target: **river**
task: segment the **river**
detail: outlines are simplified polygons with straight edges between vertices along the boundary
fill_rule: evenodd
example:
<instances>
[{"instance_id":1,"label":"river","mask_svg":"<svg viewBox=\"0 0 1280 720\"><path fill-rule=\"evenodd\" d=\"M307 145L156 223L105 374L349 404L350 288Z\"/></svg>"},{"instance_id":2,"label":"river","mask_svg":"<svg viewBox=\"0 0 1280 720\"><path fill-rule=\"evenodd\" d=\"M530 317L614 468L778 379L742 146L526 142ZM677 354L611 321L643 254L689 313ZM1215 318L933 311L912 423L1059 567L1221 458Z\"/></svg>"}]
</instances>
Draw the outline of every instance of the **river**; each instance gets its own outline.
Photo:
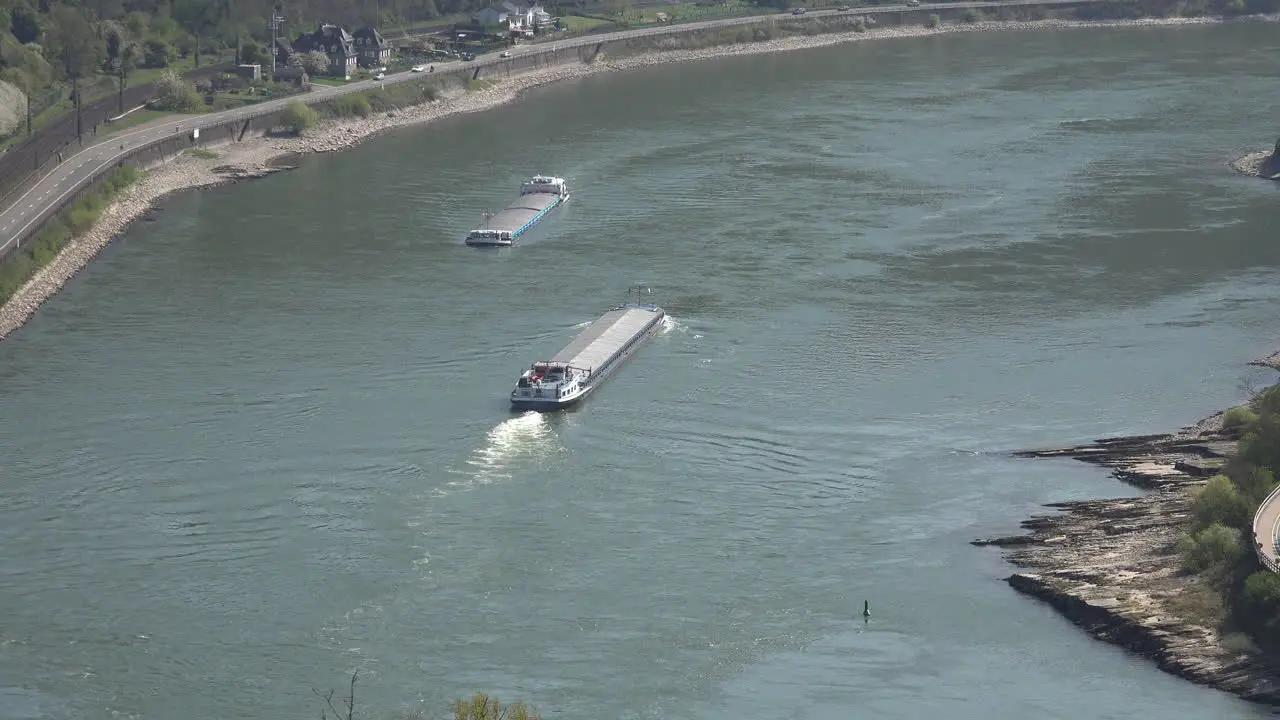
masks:
<instances>
[{"instance_id":1,"label":"river","mask_svg":"<svg viewBox=\"0 0 1280 720\"><path fill-rule=\"evenodd\" d=\"M313 688L339 687L359 668L358 706L372 718L420 708L433 717L477 689L535 703L548 718L1213 718L1261 718L1261 709L1174 678L1084 633L1000 581L1010 570L997 553L966 541L1010 531L1044 502L1132 493L1085 464L1011 460L999 451L1177 428L1238 400L1245 361L1271 352L1280 338L1280 251L1272 227L1278 187L1232 174L1227 161L1274 140L1274 27L1223 26L938 36L605 74L539 90L522 103L393 134L262 181L179 195L126 234L0 348L0 718L302 718L320 714ZM521 368L552 353L637 282L649 284L674 321L581 409L556 416L512 415L503 401ZM479 252L460 243L483 209L498 209L532 171L567 175L575 197L512 251Z\"/></svg>"}]
</instances>

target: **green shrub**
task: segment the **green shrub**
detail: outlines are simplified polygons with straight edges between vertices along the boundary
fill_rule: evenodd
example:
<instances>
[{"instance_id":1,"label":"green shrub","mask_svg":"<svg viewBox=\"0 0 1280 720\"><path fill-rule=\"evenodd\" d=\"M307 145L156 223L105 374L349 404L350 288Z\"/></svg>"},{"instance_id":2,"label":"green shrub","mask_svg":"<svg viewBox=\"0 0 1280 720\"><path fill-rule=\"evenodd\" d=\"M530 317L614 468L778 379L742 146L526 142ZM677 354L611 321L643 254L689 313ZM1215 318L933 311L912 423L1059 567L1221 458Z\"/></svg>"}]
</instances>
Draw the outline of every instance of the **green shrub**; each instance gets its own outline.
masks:
<instances>
[{"instance_id":1,"label":"green shrub","mask_svg":"<svg viewBox=\"0 0 1280 720\"><path fill-rule=\"evenodd\" d=\"M1247 578L1244 587L1243 600L1251 611L1260 614L1267 614L1274 613L1280 606L1280 574L1267 571L1260 571L1252 574Z\"/></svg>"},{"instance_id":2,"label":"green shrub","mask_svg":"<svg viewBox=\"0 0 1280 720\"><path fill-rule=\"evenodd\" d=\"M1240 406L1229 409L1224 413L1223 422L1223 429L1233 431L1246 429L1256 421L1258 416L1253 410L1246 406Z\"/></svg>"},{"instance_id":3,"label":"green shrub","mask_svg":"<svg viewBox=\"0 0 1280 720\"><path fill-rule=\"evenodd\" d=\"M1195 529L1200 530L1216 524L1234 528L1248 527L1252 518L1253 510L1248 501L1242 496L1234 482L1225 475L1218 475L1209 479L1205 486L1196 491L1191 509Z\"/></svg>"},{"instance_id":4,"label":"green shrub","mask_svg":"<svg viewBox=\"0 0 1280 720\"><path fill-rule=\"evenodd\" d=\"M941 23L941 19L939 15L935 14L931 14L925 24L925 27L930 28L938 28Z\"/></svg>"},{"instance_id":5,"label":"green shrub","mask_svg":"<svg viewBox=\"0 0 1280 720\"><path fill-rule=\"evenodd\" d=\"M469 700L456 700L454 714L455 720L540 720L541 715L535 710L521 701L509 706L504 706L496 699L480 692Z\"/></svg>"},{"instance_id":6,"label":"green shrub","mask_svg":"<svg viewBox=\"0 0 1280 720\"><path fill-rule=\"evenodd\" d=\"M356 93L338 97L333 104L336 117L358 117L363 118L367 117L372 111L369 99L362 94Z\"/></svg>"},{"instance_id":7,"label":"green shrub","mask_svg":"<svg viewBox=\"0 0 1280 720\"><path fill-rule=\"evenodd\" d=\"M279 124L294 134L301 134L314 127L318 120L318 115L316 111L297 100L293 100L286 105L279 118Z\"/></svg>"},{"instance_id":8,"label":"green shrub","mask_svg":"<svg viewBox=\"0 0 1280 720\"><path fill-rule=\"evenodd\" d=\"M1183 570L1195 573L1204 573L1213 581L1219 583L1227 578L1234 567L1241 559L1245 552L1241 531L1221 524L1213 524L1184 539L1180 545Z\"/></svg>"}]
</instances>

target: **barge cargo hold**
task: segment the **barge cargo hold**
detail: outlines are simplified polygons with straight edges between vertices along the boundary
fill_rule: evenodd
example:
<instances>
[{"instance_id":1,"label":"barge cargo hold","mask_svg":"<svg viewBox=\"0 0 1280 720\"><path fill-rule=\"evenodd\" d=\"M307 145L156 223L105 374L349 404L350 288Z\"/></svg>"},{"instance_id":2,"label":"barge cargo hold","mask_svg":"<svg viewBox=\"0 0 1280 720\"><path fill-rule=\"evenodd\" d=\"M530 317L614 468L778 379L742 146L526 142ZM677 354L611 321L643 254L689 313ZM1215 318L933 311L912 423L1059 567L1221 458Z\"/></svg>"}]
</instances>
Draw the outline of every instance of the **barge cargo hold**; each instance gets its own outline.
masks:
<instances>
[{"instance_id":1,"label":"barge cargo hold","mask_svg":"<svg viewBox=\"0 0 1280 720\"><path fill-rule=\"evenodd\" d=\"M505 247L514 245L519 237L536 224L550 211L569 200L570 196L566 181L562 178L547 176L535 176L521 184L519 197L504 209L488 218L483 227L475 229L466 236L465 244L472 246Z\"/></svg>"},{"instance_id":2,"label":"barge cargo hold","mask_svg":"<svg viewBox=\"0 0 1280 720\"><path fill-rule=\"evenodd\" d=\"M520 410L551 411L569 407L581 400L601 384L614 372L647 340L659 331L666 315L663 309L655 305L643 304L637 300L613 308L594 322L549 361L536 362L522 374L511 394L512 409Z\"/></svg>"}]
</instances>

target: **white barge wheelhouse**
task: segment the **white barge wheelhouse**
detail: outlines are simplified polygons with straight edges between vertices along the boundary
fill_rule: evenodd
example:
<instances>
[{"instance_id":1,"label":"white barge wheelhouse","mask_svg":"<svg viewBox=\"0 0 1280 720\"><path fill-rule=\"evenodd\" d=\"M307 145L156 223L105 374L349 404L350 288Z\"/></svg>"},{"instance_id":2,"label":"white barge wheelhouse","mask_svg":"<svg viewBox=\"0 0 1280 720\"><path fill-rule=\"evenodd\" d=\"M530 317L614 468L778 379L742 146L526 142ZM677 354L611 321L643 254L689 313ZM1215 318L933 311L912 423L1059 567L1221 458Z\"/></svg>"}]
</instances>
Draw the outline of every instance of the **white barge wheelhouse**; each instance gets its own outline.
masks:
<instances>
[{"instance_id":1,"label":"white barge wheelhouse","mask_svg":"<svg viewBox=\"0 0 1280 720\"><path fill-rule=\"evenodd\" d=\"M519 237L536 224L549 212L571 198L565 179L557 177L537 175L520 184L520 196L501 211L488 218L483 226L470 232L465 239L466 245L475 246L503 247L514 245Z\"/></svg>"},{"instance_id":2,"label":"white barge wheelhouse","mask_svg":"<svg viewBox=\"0 0 1280 720\"><path fill-rule=\"evenodd\" d=\"M655 305L628 302L610 310L593 323L550 360L536 362L521 375L511 393L512 409L548 411L572 406L591 392L616 370L646 341L659 331L666 315L663 309Z\"/></svg>"}]
</instances>

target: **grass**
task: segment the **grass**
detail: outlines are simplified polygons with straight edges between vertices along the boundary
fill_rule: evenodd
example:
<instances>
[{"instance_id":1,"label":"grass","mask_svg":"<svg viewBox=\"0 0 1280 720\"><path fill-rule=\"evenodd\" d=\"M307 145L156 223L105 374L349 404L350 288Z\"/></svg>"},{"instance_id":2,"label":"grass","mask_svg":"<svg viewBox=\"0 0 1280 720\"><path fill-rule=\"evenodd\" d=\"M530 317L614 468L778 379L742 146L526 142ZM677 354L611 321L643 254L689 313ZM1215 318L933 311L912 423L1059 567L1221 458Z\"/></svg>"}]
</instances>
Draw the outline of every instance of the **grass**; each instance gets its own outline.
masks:
<instances>
[{"instance_id":1,"label":"grass","mask_svg":"<svg viewBox=\"0 0 1280 720\"><path fill-rule=\"evenodd\" d=\"M108 135L141 125L174 114L167 111L144 109L132 113L124 118L113 123L104 124L101 128L100 135Z\"/></svg>"},{"instance_id":2,"label":"grass","mask_svg":"<svg viewBox=\"0 0 1280 720\"><path fill-rule=\"evenodd\" d=\"M196 147L186 151L192 156L201 159L212 160L220 157L219 153L203 148Z\"/></svg>"},{"instance_id":3,"label":"grass","mask_svg":"<svg viewBox=\"0 0 1280 720\"><path fill-rule=\"evenodd\" d=\"M311 76L310 79L312 83L329 86L340 87L347 85L350 81L339 78L316 76Z\"/></svg>"},{"instance_id":4,"label":"grass","mask_svg":"<svg viewBox=\"0 0 1280 720\"><path fill-rule=\"evenodd\" d=\"M134 166L125 165L116 169L106 177L97 190L87 195L46 223L44 230L31 242L21 249L12 253L0 268L0 305L6 302L41 269L48 265L71 240L89 230L108 206L126 189L143 176Z\"/></svg>"},{"instance_id":5,"label":"grass","mask_svg":"<svg viewBox=\"0 0 1280 720\"><path fill-rule=\"evenodd\" d=\"M575 33L586 32L594 28L604 25L609 25L614 24L609 21L597 18L592 18L573 15L561 16L561 24L565 28L565 32Z\"/></svg>"},{"instance_id":6,"label":"grass","mask_svg":"<svg viewBox=\"0 0 1280 720\"><path fill-rule=\"evenodd\" d=\"M375 88L362 92L352 93L319 103L312 106L321 117L333 118L366 117L372 113L387 112L435 101L440 96L441 88L437 81L424 79ZM489 81L474 81L478 83L486 83Z\"/></svg>"}]
</instances>

